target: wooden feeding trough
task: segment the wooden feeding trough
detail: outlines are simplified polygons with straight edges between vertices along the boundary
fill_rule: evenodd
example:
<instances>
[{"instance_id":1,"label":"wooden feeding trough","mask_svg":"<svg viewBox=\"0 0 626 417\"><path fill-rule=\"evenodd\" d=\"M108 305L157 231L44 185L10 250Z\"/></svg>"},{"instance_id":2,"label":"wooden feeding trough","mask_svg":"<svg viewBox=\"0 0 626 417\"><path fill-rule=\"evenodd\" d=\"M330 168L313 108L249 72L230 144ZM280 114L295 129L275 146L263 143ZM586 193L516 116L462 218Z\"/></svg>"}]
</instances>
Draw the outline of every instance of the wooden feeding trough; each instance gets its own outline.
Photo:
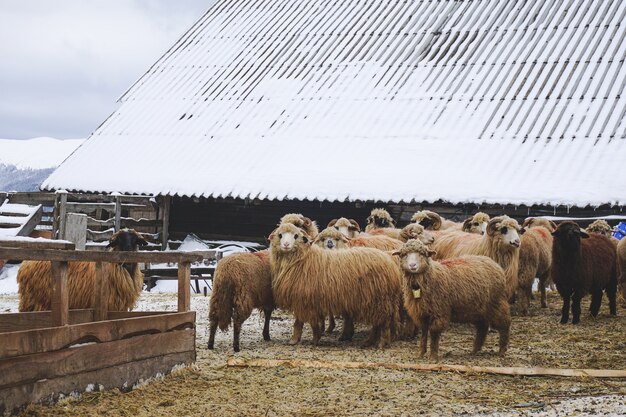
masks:
<instances>
[{"instance_id":1,"label":"wooden feeding trough","mask_svg":"<svg viewBox=\"0 0 626 417\"><path fill-rule=\"evenodd\" d=\"M215 256L215 251L191 252L101 252L66 250L73 248L72 244L52 242L8 241L0 240L0 259L23 260L43 260L53 262L52 311L0 314L0 413L11 412L28 403L55 399L61 394L84 391L91 384L95 386L129 388L140 380L166 373L178 364L189 364L195 361L195 312L190 312L190 263ZM178 312L107 311L106 267L111 263L129 262L178 262ZM90 309L72 310L68 309L67 271L68 261L85 261L96 262L96 285L94 306Z\"/></svg>"}]
</instances>

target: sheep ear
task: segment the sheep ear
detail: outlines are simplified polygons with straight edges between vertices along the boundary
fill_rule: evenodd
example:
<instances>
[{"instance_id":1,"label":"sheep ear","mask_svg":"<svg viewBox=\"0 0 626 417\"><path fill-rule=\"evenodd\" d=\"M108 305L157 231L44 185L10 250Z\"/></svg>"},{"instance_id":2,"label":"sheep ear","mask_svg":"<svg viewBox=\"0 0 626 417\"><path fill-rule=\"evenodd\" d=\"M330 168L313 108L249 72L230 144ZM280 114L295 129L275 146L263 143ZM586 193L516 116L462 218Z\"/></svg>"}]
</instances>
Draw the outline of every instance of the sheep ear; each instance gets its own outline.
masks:
<instances>
[{"instance_id":1,"label":"sheep ear","mask_svg":"<svg viewBox=\"0 0 626 417\"><path fill-rule=\"evenodd\" d=\"M399 251L394 251L396 252L392 252L391 255L394 256L400 256L401 254L401 252Z\"/></svg>"},{"instance_id":2,"label":"sheep ear","mask_svg":"<svg viewBox=\"0 0 626 417\"><path fill-rule=\"evenodd\" d=\"M437 254L437 252L433 250L427 249L427 256L430 257L431 257Z\"/></svg>"},{"instance_id":3,"label":"sheep ear","mask_svg":"<svg viewBox=\"0 0 626 417\"><path fill-rule=\"evenodd\" d=\"M270 234L267 239L267 240L271 242L273 239L275 235L275 233L277 230L278 229L274 229Z\"/></svg>"},{"instance_id":4,"label":"sheep ear","mask_svg":"<svg viewBox=\"0 0 626 417\"><path fill-rule=\"evenodd\" d=\"M558 229L557 228L557 224L553 221L549 221L549 223L553 229L554 230Z\"/></svg>"},{"instance_id":5,"label":"sheep ear","mask_svg":"<svg viewBox=\"0 0 626 417\"><path fill-rule=\"evenodd\" d=\"M366 222L369 224L373 222L373 216L369 215L371 216L367 217Z\"/></svg>"},{"instance_id":6,"label":"sheep ear","mask_svg":"<svg viewBox=\"0 0 626 417\"><path fill-rule=\"evenodd\" d=\"M472 219L471 217L470 217L463 222L462 226L462 230L467 232L468 231L470 230L470 226Z\"/></svg>"},{"instance_id":7,"label":"sheep ear","mask_svg":"<svg viewBox=\"0 0 626 417\"><path fill-rule=\"evenodd\" d=\"M522 235L526 232L526 228L522 227L519 231L519 234Z\"/></svg>"},{"instance_id":8,"label":"sheep ear","mask_svg":"<svg viewBox=\"0 0 626 417\"><path fill-rule=\"evenodd\" d=\"M580 230L580 237L583 238L589 238L589 234L582 230Z\"/></svg>"},{"instance_id":9,"label":"sheep ear","mask_svg":"<svg viewBox=\"0 0 626 417\"><path fill-rule=\"evenodd\" d=\"M328 223L327 227L333 227L336 223L339 220L337 219L333 219Z\"/></svg>"},{"instance_id":10,"label":"sheep ear","mask_svg":"<svg viewBox=\"0 0 626 417\"><path fill-rule=\"evenodd\" d=\"M350 228L357 231L361 231L361 229L357 221L353 219L349 219L350 224L351 222L351 226Z\"/></svg>"},{"instance_id":11,"label":"sheep ear","mask_svg":"<svg viewBox=\"0 0 626 417\"><path fill-rule=\"evenodd\" d=\"M522 228L526 228L530 227L530 226L534 220L534 218L530 217L525 219L522 225Z\"/></svg>"},{"instance_id":12,"label":"sheep ear","mask_svg":"<svg viewBox=\"0 0 626 417\"><path fill-rule=\"evenodd\" d=\"M490 220L487 226L487 234L491 236L493 236L498 228L499 228L499 224L500 220L499 218L495 218L495 219Z\"/></svg>"}]
</instances>

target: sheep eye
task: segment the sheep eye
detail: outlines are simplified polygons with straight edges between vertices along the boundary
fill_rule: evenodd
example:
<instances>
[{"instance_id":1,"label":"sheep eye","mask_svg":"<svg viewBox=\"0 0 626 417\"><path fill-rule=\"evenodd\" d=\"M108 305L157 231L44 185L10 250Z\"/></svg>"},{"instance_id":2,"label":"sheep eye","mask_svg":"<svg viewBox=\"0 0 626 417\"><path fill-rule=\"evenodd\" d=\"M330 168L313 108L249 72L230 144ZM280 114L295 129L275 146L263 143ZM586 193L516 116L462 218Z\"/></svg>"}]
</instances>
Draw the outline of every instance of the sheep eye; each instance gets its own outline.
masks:
<instances>
[{"instance_id":1,"label":"sheep eye","mask_svg":"<svg viewBox=\"0 0 626 417\"><path fill-rule=\"evenodd\" d=\"M477 227L478 225L479 227L479 223L475 222L473 223L472 224L472 225Z\"/></svg>"},{"instance_id":2,"label":"sheep eye","mask_svg":"<svg viewBox=\"0 0 626 417\"><path fill-rule=\"evenodd\" d=\"M282 234L280 234L278 235L279 239L282 239Z\"/></svg>"},{"instance_id":3,"label":"sheep eye","mask_svg":"<svg viewBox=\"0 0 626 417\"><path fill-rule=\"evenodd\" d=\"M337 230L339 230L337 226L333 227Z\"/></svg>"},{"instance_id":4,"label":"sheep eye","mask_svg":"<svg viewBox=\"0 0 626 417\"><path fill-rule=\"evenodd\" d=\"M294 239L298 239L299 236L297 235L299 234L295 234L294 237Z\"/></svg>"},{"instance_id":5,"label":"sheep eye","mask_svg":"<svg viewBox=\"0 0 626 417\"><path fill-rule=\"evenodd\" d=\"M507 227L503 227L500 229L500 233L504 235L505 234L507 233L508 229Z\"/></svg>"}]
</instances>

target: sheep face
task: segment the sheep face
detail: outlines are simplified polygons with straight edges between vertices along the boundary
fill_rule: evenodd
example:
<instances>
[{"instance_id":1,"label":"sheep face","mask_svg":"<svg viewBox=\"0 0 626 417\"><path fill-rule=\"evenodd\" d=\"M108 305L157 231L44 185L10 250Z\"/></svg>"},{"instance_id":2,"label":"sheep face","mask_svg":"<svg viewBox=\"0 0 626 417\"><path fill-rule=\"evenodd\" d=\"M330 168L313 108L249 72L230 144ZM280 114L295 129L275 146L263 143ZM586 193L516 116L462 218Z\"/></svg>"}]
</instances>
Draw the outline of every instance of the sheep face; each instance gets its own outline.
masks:
<instances>
[{"instance_id":1,"label":"sheep face","mask_svg":"<svg viewBox=\"0 0 626 417\"><path fill-rule=\"evenodd\" d=\"M424 210L415 213L411 218L411 222L419 224L428 230L438 230L442 227L442 222L441 217L436 213L428 210Z\"/></svg>"},{"instance_id":2,"label":"sheep face","mask_svg":"<svg viewBox=\"0 0 626 417\"><path fill-rule=\"evenodd\" d=\"M412 238L411 240L407 241L400 251L394 252L393 255L399 256L401 269L410 274L421 274L429 268L430 264L430 257L434 255L436 252L430 249L420 241Z\"/></svg>"},{"instance_id":3,"label":"sheep face","mask_svg":"<svg viewBox=\"0 0 626 417\"><path fill-rule=\"evenodd\" d=\"M271 245L277 248L282 252L291 252L299 248L301 244L310 244L310 238L300 229L292 224L287 223L280 226L271 234L269 238Z\"/></svg>"},{"instance_id":4,"label":"sheep face","mask_svg":"<svg viewBox=\"0 0 626 417\"><path fill-rule=\"evenodd\" d=\"M137 232L133 229L129 229L125 228L117 232L111 237L107 247L112 249L114 251L137 251L138 246L144 246L149 243Z\"/></svg>"},{"instance_id":5,"label":"sheep face","mask_svg":"<svg viewBox=\"0 0 626 417\"><path fill-rule=\"evenodd\" d=\"M367 219L368 225L373 225L377 228L382 228L395 227L395 223L389 213L384 209L376 208L378 209L373 209L370 215Z\"/></svg>"},{"instance_id":6,"label":"sheep face","mask_svg":"<svg viewBox=\"0 0 626 417\"><path fill-rule=\"evenodd\" d=\"M603 235L607 237L612 237L612 229L610 225L604 220L596 220L587 227L585 231L592 233L597 233Z\"/></svg>"},{"instance_id":7,"label":"sheep face","mask_svg":"<svg viewBox=\"0 0 626 417\"><path fill-rule=\"evenodd\" d=\"M314 239L313 243L323 248L328 249L344 249L348 247L348 238L343 235L340 231L333 227L328 227L318 234L318 236Z\"/></svg>"},{"instance_id":8,"label":"sheep face","mask_svg":"<svg viewBox=\"0 0 626 417\"><path fill-rule=\"evenodd\" d=\"M339 219L334 219L329 222L328 227L333 227L340 232L347 238L352 238L356 236L361 230L359 224L353 219L348 219L343 217Z\"/></svg>"},{"instance_id":9,"label":"sheep face","mask_svg":"<svg viewBox=\"0 0 626 417\"><path fill-rule=\"evenodd\" d=\"M402 237L407 240L412 239L416 239L420 241L426 245L432 244L435 240L434 236L427 231L423 226L417 223L411 223L403 228L401 234Z\"/></svg>"},{"instance_id":10,"label":"sheep face","mask_svg":"<svg viewBox=\"0 0 626 417\"><path fill-rule=\"evenodd\" d=\"M489 215L485 213L480 212L463 222L462 230L466 232L471 233L483 235L486 233L488 223L490 219Z\"/></svg>"},{"instance_id":11,"label":"sheep face","mask_svg":"<svg viewBox=\"0 0 626 417\"><path fill-rule=\"evenodd\" d=\"M574 252L579 250L581 245L581 238L588 238L589 236L587 233L580 229L579 225L571 221L563 221L552 234L555 240L554 244L558 245L568 251Z\"/></svg>"},{"instance_id":12,"label":"sheep face","mask_svg":"<svg viewBox=\"0 0 626 417\"><path fill-rule=\"evenodd\" d=\"M500 216L493 219L488 223L487 230L487 234L493 239L497 240L501 245L515 248L519 248L521 243L520 234L523 232L516 220L512 219L507 216Z\"/></svg>"}]
</instances>

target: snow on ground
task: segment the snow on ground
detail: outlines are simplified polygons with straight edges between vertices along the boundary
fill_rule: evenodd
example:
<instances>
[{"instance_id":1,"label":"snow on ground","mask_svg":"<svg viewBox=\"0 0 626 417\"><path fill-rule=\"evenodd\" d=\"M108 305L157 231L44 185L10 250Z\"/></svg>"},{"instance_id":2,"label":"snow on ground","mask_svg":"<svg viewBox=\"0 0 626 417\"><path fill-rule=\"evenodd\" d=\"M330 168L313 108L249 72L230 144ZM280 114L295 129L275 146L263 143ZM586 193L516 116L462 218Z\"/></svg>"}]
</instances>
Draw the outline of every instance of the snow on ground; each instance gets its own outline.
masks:
<instances>
[{"instance_id":1,"label":"snow on ground","mask_svg":"<svg viewBox=\"0 0 626 417\"><path fill-rule=\"evenodd\" d=\"M66 158L79 146L84 142L84 139L76 139L62 140L46 137L24 140L0 139L0 163L8 165L13 165L20 169L41 169L57 167Z\"/></svg>"},{"instance_id":2,"label":"snow on ground","mask_svg":"<svg viewBox=\"0 0 626 417\"><path fill-rule=\"evenodd\" d=\"M18 287L16 279L18 270L20 265L7 264L7 265L0 269L0 294L14 294L18 292Z\"/></svg>"}]
</instances>

